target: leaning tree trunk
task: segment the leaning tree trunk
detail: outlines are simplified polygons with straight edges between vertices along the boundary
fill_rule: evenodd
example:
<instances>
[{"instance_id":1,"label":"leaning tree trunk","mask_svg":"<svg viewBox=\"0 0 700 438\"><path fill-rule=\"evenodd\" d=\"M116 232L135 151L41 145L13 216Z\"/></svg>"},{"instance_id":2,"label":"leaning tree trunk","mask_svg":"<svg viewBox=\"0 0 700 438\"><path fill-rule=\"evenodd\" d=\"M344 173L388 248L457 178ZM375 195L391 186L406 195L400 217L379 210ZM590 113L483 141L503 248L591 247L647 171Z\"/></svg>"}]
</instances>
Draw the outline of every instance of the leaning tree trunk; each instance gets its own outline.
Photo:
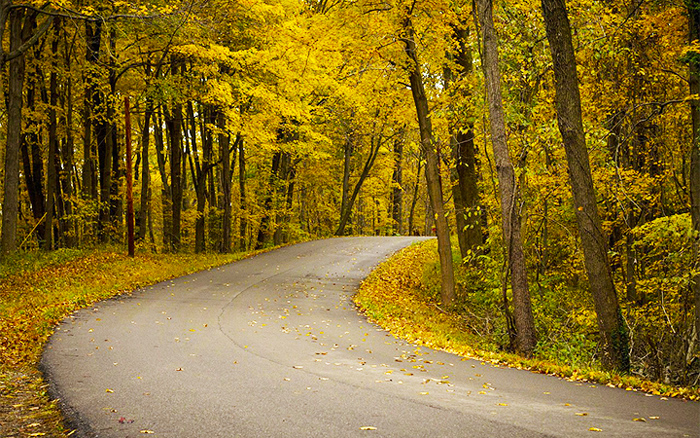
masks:
<instances>
[{"instance_id":1,"label":"leaning tree trunk","mask_svg":"<svg viewBox=\"0 0 700 438\"><path fill-rule=\"evenodd\" d=\"M431 120L428 109L428 103L422 79L422 75L418 58L412 22L409 14L404 21L404 31L407 35L403 40L405 47L405 51L410 61L409 77L418 120L421 139L421 148L425 155L426 159L425 171L430 201L435 217L441 275L441 302L445 305L452 305L455 299L455 289L454 272L450 239L450 233L445 214L439 168L439 161L433 136Z\"/></svg>"},{"instance_id":2,"label":"leaning tree trunk","mask_svg":"<svg viewBox=\"0 0 700 438\"><path fill-rule=\"evenodd\" d=\"M22 95L24 80L25 62L24 55L20 55L9 61L7 134L4 169L4 188L2 226L2 231L0 243L0 250L2 254L8 254L16 250L16 238L19 207L19 171L22 117ZM18 50L22 43L22 9L17 9L10 14L10 51Z\"/></svg>"},{"instance_id":3,"label":"leaning tree trunk","mask_svg":"<svg viewBox=\"0 0 700 438\"><path fill-rule=\"evenodd\" d=\"M553 60L553 67L555 78L556 103L558 123L566 152L571 186L575 205L575 210L584 257L584 262L588 277L597 315L597 321L603 346L602 363L608 369L629 370L628 334L622 316L607 256L608 249L596 204L596 199L583 127L581 106L577 79L575 58L571 35L571 30L564 0L541 0L547 35Z\"/></svg>"},{"instance_id":4,"label":"leaning tree trunk","mask_svg":"<svg viewBox=\"0 0 700 438\"><path fill-rule=\"evenodd\" d=\"M478 13L483 37L483 53L482 66L486 82L486 89L489 103L490 125L500 191L504 238L513 296L513 313L516 331L515 338L516 349L519 353L529 356L533 353L536 344L535 327L530 298L520 226L519 201L519 191L507 143L498 60L498 45L493 21L491 0L477 0Z\"/></svg>"}]
</instances>

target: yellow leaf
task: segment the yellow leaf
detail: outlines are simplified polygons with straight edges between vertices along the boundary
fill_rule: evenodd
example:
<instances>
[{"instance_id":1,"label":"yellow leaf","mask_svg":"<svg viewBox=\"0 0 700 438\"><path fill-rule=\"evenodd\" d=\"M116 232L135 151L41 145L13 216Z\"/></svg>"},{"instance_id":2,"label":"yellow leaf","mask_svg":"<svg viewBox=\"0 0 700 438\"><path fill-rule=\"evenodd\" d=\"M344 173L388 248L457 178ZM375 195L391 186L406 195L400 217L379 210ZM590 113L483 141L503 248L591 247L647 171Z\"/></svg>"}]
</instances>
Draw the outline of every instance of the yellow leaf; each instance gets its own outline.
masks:
<instances>
[{"instance_id":1,"label":"yellow leaf","mask_svg":"<svg viewBox=\"0 0 700 438\"><path fill-rule=\"evenodd\" d=\"M580 413L576 413L577 416L586 416L589 414L587 413L584 412Z\"/></svg>"},{"instance_id":2,"label":"yellow leaf","mask_svg":"<svg viewBox=\"0 0 700 438\"><path fill-rule=\"evenodd\" d=\"M598 432L602 432L602 429L596 427L592 427L588 429L590 430L588 431Z\"/></svg>"},{"instance_id":3,"label":"yellow leaf","mask_svg":"<svg viewBox=\"0 0 700 438\"><path fill-rule=\"evenodd\" d=\"M648 421L644 418L634 418L633 421L640 422L645 422Z\"/></svg>"},{"instance_id":4,"label":"yellow leaf","mask_svg":"<svg viewBox=\"0 0 700 438\"><path fill-rule=\"evenodd\" d=\"M111 389L108 388L104 391L107 393L112 393L115 392Z\"/></svg>"},{"instance_id":5,"label":"yellow leaf","mask_svg":"<svg viewBox=\"0 0 700 438\"><path fill-rule=\"evenodd\" d=\"M360 427L360 430L375 430L378 428L371 426L364 426Z\"/></svg>"}]
</instances>

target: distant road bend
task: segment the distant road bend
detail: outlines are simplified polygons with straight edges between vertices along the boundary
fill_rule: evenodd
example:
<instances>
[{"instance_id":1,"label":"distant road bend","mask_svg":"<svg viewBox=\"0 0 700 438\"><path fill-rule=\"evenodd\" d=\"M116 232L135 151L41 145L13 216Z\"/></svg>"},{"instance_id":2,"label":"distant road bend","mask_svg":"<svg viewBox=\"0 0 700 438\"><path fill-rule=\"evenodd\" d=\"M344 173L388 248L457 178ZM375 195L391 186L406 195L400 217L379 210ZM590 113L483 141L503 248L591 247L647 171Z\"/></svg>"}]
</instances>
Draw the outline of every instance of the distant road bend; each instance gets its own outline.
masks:
<instances>
[{"instance_id":1,"label":"distant road bend","mask_svg":"<svg viewBox=\"0 0 700 438\"><path fill-rule=\"evenodd\" d=\"M362 279L385 257L417 239L408 237L362 237L330 239L293 245L226 266L165 282L78 312L58 326L46 349L41 363L54 395L60 398L66 416L81 437L141 437L151 433L157 437L533 437L700 437L700 404L589 384L575 383L515 369L499 368L410 344L393 337L358 314L350 299Z\"/></svg>"}]
</instances>

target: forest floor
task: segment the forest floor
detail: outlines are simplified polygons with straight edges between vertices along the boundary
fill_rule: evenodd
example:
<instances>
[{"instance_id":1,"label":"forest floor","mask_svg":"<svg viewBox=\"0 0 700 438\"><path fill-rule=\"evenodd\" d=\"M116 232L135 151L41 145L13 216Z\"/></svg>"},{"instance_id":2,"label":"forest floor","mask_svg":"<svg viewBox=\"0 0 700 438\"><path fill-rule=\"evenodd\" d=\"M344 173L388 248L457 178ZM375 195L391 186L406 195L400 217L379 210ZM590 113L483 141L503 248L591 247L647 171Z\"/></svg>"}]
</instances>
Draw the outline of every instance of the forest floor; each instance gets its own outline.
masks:
<instances>
[{"instance_id":1,"label":"forest floor","mask_svg":"<svg viewBox=\"0 0 700 438\"><path fill-rule=\"evenodd\" d=\"M101 248L88 250L61 250L50 253L38 252L23 253L15 257L6 258L0 266L0 436L7 438L34 437L44 436L62 438L72 435L72 431L66 429L58 405L47 394L47 385L38 369L38 365L43 347L58 322L75 311L99 301L130 292L139 288L191 273L208 269L258 254L261 251L232 254L157 254L139 251L133 260L117 248Z\"/></svg>"},{"instance_id":2,"label":"forest floor","mask_svg":"<svg viewBox=\"0 0 700 438\"><path fill-rule=\"evenodd\" d=\"M133 260L114 247L92 250L64 250L51 253L26 253L15 259L4 260L0 268L0 436L10 438L46 436L64 438L74 433L66 428L56 402L51 400L47 392L47 385L37 367L43 347L57 323L76 310L147 285L232 262L258 253L218 254L165 254L139 253ZM679 397L696 400L700 398L700 391L696 388L677 388L627 375L614 374L595 368L582 368L563 363L524 358L497 350L483 350L476 348L479 343L465 318L440 308L432 298L421 292L425 266L434 256L434 249L428 244L410 246L379 267L364 283L355 300L368 317L400 337L409 341L495 364L562 376L570 380L593 381L634 391L643 391L663 397Z\"/></svg>"},{"instance_id":3,"label":"forest floor","mask_svg":"<svg viewBox=\"0 0 700 438\"><path fill-rule=\"evenodd\" d=\"M437 282L438 271L429 269L437 258L436 242L416 244L403 250L381 265L364 281L354 301L367 317L396 336L418 344L496 365L528 370L538 373L554 375L573 381L598 383L611 387L623 388L629 391L641 391L664 398L675 397L690 400L700 400L700 387L679 387L659 382L650 381L637 376L603 370L597 363L583 365L563 360L542 359L536 355L531 359L507 352L495 342L484 340L490 336L482 334L478 327L478 315L440 308L436 292L425 286L427 282Z\"/></svg>"}]
</instances>

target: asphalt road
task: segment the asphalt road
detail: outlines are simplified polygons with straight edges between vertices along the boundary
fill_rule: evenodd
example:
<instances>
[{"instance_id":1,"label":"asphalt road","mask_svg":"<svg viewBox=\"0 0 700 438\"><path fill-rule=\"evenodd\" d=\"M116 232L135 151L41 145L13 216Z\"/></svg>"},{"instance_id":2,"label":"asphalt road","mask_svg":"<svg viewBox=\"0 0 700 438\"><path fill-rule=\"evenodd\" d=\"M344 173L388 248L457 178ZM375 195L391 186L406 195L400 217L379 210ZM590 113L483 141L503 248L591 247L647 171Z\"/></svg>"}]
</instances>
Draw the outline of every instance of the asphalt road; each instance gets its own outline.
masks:
<instances>
[{"instance_id":1,"label":"asphalt road","mask_svg":"<svg viewBox=\"0 0 700 438\"><path fill-rule=\"evenodd\" d=\"M519 370L498 367L415 346L391 336L359 315L350 299L362 278L389 254L412 242L413 238L366 238L331 239L294 245L213 270L172 280L78 312L58 326L43 355L42 366L54 396L59 398L68 419L81 437L198 437L591 437L700 437L700 404L589 384L576 383Z\"/></svg>"}]
</instances>

